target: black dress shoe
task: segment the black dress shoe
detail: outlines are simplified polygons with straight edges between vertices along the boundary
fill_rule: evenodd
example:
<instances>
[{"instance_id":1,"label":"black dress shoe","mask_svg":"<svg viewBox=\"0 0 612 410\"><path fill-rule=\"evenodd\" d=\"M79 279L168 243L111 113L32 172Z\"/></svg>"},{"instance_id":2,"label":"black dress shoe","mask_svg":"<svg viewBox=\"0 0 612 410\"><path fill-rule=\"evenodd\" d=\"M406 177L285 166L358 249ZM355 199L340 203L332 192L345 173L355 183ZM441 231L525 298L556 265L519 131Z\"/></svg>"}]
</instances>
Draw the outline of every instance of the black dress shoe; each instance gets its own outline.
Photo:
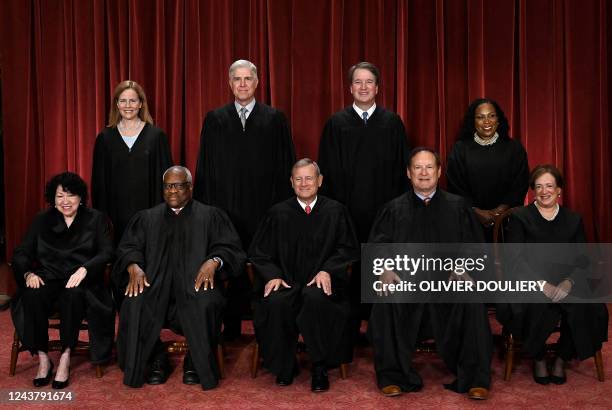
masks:
<instances>
[{"instance_id":1,"label":"black dress shoe","mask_svg":"<svg viewBox=\"0 0 612 410\"><path fill-rule=\"evenodd\" d=\"M52 384L52 388L55 389L62 389L66 388L69 384L70 371L70 367L68 370L68 376L66 380L65 381L61 381L53 380Z\"/></svg>"},{"instance_id":2,"label":"black dress shoe","mask_svg":"<svg viewBox=\"0 0 612 410\"><path fill-rule=\"evenodd\" d=\"M169 368L168 361L167 357L163 356L155 359L151 365L150 369L150 373L146 382L151 385L156 385L163 384L167 381L169 374Z\"/></svg>"},{"instance_id":3,"label":"black dress shoe","mask_svg":"<svg viewBox=\"0 0 612 410\"><path fill-rule=\"evenodd\" d=\"M537 383L541 385L545 385L549 384L550 380L550 376L549 375L545 376L537 376L536 373L536 367L534 363L533 370L533 380Z\"/></svg>"},{"instance_id":4,"label":"black dress shoe","mask_svg":"<svg viewBox=\"0 0 612 410\"><path fill-rule=\"evenodd\" d=\"M200 380L198 375L193 364L189 351L185 356L184 360L183 373L183 383L190 385L200 384Z\"/></svg>"},{"instance_id":5,"label":"black dress shoe","mask_svg":"<svg viewBox=\"0 0 612 410\"><path fill-rule=\"evenodd\" d=\"M50 360L50 365L46 376L41 378L34 378L33 381L33 385L36 387L42 387L48 385L51 379L53 369L54 365Z\"/></svg>"},{"instance_id":6,"label":"black dress shoe","mask_svg":"<svg viewBox=\"0 0 612 410\"><path fill-rule=\"evenodd\" d=\"M280 386L288 386L292 384L293 382L293 377L285 378L277 375L275 383Z\"/></svg>"},{"instance_id":7,"label":"black dress shoe","mask_svg":"<svg viewBox=\"0 0 612 410\"><path fill-rule=\"evenodd\" d=\"M329 383L327 371L325 366L314 366L312 372L311 392L324 392L329 390Z\"/></svg>"}]
</instances>

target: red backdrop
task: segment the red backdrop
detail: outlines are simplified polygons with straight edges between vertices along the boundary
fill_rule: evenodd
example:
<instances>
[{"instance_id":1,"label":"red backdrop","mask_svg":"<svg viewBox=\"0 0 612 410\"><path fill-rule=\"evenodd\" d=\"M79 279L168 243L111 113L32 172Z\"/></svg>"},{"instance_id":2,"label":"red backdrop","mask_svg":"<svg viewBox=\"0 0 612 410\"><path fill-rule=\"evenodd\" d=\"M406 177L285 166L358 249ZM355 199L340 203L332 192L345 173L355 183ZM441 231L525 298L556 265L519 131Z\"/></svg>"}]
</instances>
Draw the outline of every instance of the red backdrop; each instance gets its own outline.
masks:
<instances>
[{"instance_id":1,"label":"red backdrop","mask_svg":"<svg viewBox=\"0 0 612 410\"><path fill-rule=\"evenodd\" d=\"M327 117L350 102L345 74L350 65L362 60L374 62L383 71L378 103L399 113L406 125L412 145L427 145L438 149L445 158L454 140L463 112L470 100L483 95L498 100L510 119L511 134L522 141L528 151L530 166L548 161L562 168L568 179L563 202L583 214L592 240L612 242L611 165L612 149L609 132L612 63L608 48L612 41L612 8L603 0L422 0L414 1L392 0L236 0L230 1L152 0L5 0L0 2L0 53L2 73L8 252L19 242L33 215L43 206L42 193L45 181L52 175L68 168L90 179L94 138L107 119L111 91L119 81L130 78L144 85L156 123L168 133L174 159L194 170L202 121L207 111L231 100L226 75L230 62L243 57L257 64L261 76L256 98L284 110L289 118L298 156L316 157L320 133Z\"/></svg>"}]
</instances>

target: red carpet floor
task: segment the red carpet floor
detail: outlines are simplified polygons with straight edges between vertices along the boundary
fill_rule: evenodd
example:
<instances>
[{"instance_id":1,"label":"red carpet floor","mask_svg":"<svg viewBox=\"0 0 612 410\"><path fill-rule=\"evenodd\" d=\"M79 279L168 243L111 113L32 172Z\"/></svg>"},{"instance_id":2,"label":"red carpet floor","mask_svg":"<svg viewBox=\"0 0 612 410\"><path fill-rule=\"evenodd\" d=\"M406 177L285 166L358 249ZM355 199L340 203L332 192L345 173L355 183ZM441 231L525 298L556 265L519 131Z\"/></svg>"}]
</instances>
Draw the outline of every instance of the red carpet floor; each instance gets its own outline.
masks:
<instances>
[{"instance_id":1,"label":"red carpet floor","mask_svg":"<svg viewBox=\"0 0 612 410\"><path fill-rule=\"evenodd\" d=\"M256 379L250 378L249 367L252 350L252 328L250 322L244 322L247 331L251 334L227 345L226 360L226 377L215 390L204 391L198 386L182 385L182 355L171 356L175 369L167 383L160 386L148 386L138 389L128 388L121 383L122 373L115 363L108 366L102 379L95 378L95 370L84 356L75 356L72 361L71 385L67 388L73 392L74 398L70 404L36 403L7 403L8 391L32 389L31 380L35 375L37 364L26 352L20 354L15 377L8 377L9 361L13 330L9 312L0 312L0 407L21 408L52 408L109 409L138 408L145 409L190 408L240 409L244 408L279 409L334 409L338 408L365 409L388 409L412 407L430 409L485 408L587 408L612 409L612 345L605 344L603 351L606 379L603 383L597 381L593 361L572 362L567 372L568 383L562 386L540 386L531 381L531 362L527 359L521 360L515 368L511 381L505 382L502 378L503 363L497 354L494 359L492 388L489 400L482 402L471 401L467 397L446 390L441 386L453 378L435 354L418 353L415 360L415 366L424 379L425 387L421 392L405 394L396 398L384 398L375 386L371 348L357 348L355 360L349 367L348 379L341 381L338 370L330 371L331 391L320 394L310 393L310 374L307 366L307 357L303 356L302 370L292 386L282 388L275 385L273 376L262 369ZM53 352L50 357L57 364L59 353ZM41 391L53 391L48 385ZM162 339L174 337L170 333Z\"/></svg>"}]
</instances>

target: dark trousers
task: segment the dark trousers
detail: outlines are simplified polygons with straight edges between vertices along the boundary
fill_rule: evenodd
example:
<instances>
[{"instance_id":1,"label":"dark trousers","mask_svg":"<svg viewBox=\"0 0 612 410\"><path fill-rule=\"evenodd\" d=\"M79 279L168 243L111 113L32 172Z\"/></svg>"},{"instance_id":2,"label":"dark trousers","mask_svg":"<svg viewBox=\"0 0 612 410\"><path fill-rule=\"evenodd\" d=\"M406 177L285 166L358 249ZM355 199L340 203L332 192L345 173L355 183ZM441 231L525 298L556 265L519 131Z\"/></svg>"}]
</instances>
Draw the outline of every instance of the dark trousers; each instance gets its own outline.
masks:
<instances>
[{"instance_id":1,"label":"dark trousers","mask_svg":"<svg viewBox=\"0 0 612 410\"><path fill-rule=\"evenodd\" d=\"M349 303L346 299L335 295L329 296L325 295L322 290L314 286L295 287L272 292L268 297L260 299L256 305L254 320L257 339L264 359L264 366L274 374L286 378L293 376L299 333L303 336L307 351L313 363L334 367L350 360L349 330L348 326L350 311Z\"/></svg>"},{"instance_id":2,"label":"dark trousers","mask_svg":"<svg viewBox=\"0 0 612 410\"><path fill-rule=\"evenodd\" d=\"M48 317L58 311L61 319L59 329L62 352L67 348L73 348L77 345L80 326L86 312L85 291L82 287L70 288L64 288L68 280L47 280L44 285L38 288L25 288L22 294L24 310L24 333L22 343L33 355L39 351L48 352Z\"/></svg>"}]
</instances>

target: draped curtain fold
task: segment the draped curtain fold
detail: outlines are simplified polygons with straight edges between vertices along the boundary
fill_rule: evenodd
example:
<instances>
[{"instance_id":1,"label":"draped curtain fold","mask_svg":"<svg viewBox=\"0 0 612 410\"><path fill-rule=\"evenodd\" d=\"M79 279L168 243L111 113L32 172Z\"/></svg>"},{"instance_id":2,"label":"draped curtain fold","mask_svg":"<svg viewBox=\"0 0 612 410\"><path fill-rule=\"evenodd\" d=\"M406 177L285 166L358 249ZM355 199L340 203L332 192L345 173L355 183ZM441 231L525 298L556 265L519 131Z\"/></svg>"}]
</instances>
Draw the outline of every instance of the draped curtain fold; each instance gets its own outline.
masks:
<instances>
[{"instance_id":1,"label":"draped curtain fold","mask_svg":"<svg viewBox=\"0 0 612 410\"><path fill-rule=\"evenodd\" d=\"M143 84L155 122L168 133L174 159L194 170L201 126L206 112L232 100L227 83L229 63L243 57L258 65L260 82L256 98L283 110L290 122L298 155L316 158L321 130L328 116L351 102L346 76L349 66L364 59L380 66L382 77L377 103L398 113L404 120L412 145L425 145L437 149L445 159L454 140L465 109L472 98L485 96L498 100L510 121L511 135L525 144L531 165L552 162L564 171L567 181L562 202L583 214L590 240L612 242L610 110L612 61L608 50L612 35L612 11L605 0L432 0L231 0L227 1L203 0L5 0L0 3L0 60L2 75L8 254L21 239L32 217L43 205L44 182L55 173L72 169L89 181L95 137L106 123L112 91L118 82L128 78Z\"/></svg>"}]
</instances>

